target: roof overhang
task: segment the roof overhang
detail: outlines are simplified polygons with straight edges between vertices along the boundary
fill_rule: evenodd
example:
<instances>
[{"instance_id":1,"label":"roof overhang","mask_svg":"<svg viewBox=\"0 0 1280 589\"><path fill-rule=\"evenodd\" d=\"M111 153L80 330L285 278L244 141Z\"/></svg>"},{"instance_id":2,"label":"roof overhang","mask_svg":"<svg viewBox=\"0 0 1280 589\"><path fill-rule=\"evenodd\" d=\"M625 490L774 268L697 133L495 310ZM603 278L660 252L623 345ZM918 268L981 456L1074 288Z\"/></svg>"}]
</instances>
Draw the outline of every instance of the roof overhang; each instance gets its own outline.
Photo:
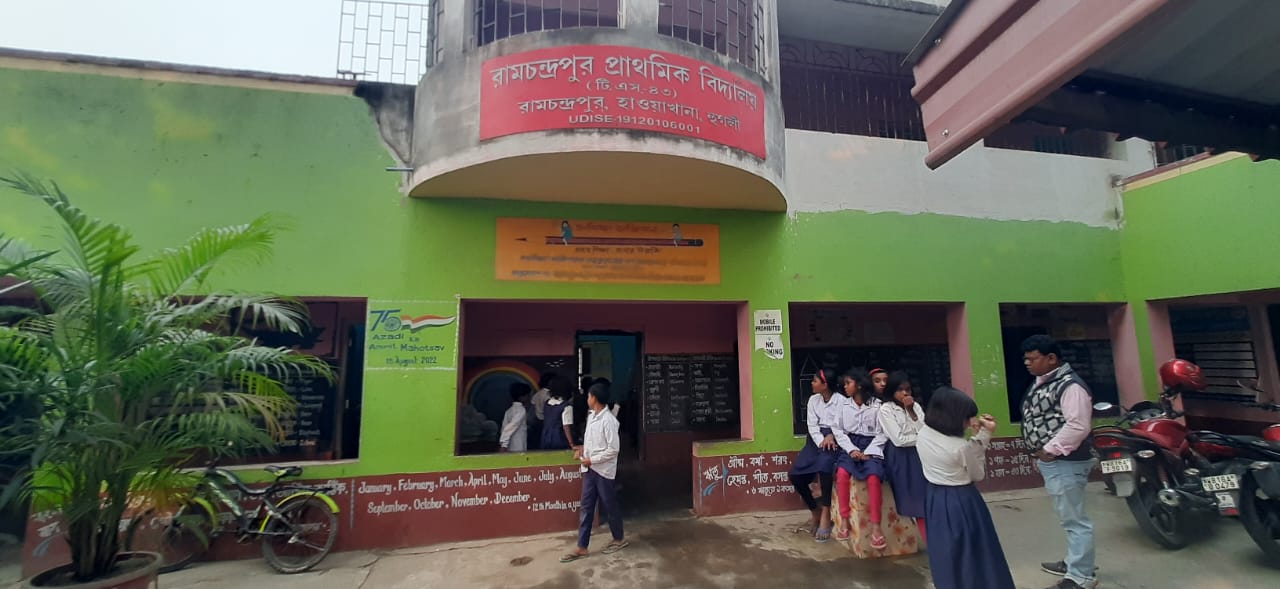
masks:
<instances>
[{"instance_id":1,"label":"roof overhang","mask_svg":"<svg viewBox=\"0 0 1280 589\"><path fill-rule=\"evenodd\" d=\"M934 169L1011 121L1028 120L1069 128L1088 128L1151 140L1242 151L1264 158L1280 157L1280 66L1270 55L1275 35L1268 32L1280 18L1280 2L1222 2L1206 0L954 0L907 60L914 63L916 83L912 93L921 105L929 149L925 164Z\"/></svg>"}]
</instances>

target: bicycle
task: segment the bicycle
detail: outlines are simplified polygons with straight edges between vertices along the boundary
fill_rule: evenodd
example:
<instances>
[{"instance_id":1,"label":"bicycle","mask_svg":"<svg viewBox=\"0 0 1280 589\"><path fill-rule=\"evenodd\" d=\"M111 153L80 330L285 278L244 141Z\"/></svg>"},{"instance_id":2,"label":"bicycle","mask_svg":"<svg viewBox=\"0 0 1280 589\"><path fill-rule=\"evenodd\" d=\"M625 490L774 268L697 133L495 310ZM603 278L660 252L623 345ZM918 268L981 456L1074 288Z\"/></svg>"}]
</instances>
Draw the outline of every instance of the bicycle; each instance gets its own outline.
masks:
<instances>
[{"instance_id":1,"label":"bicycle","mask_svg":"<svg viewBox=\"0 0 1280 589\"><path fill-rule=\"evenodd\" d=\"M256 490L248 487L231 471L216 467L216 460L207 466L193 496L182 504L166 526L160 540L160 552L164 558L160 573L181 570L206 551L214 538L232 532L241 544L257 537L263 538L263 557L273 569L281 573L290 574L307 571L323 560L331 550L337 537L339 507L329 495L327 487L286 483L283 479L300 476L303 470L296 466L267 466L263 469L275 477L269 486ZM240 497L261 498L261 505L247 510L233 494L238 491ZM220 518L216 505L227 508L226 518ZM290 549L300 549L302 555L295 558L288 554ZM327 533L323 540L312 536L315 532ZM275 501L273 497L281 493L289 493L281 500ZM305 522L308 516L315 516L317 522Z\"/></svg>"}]
</instances>

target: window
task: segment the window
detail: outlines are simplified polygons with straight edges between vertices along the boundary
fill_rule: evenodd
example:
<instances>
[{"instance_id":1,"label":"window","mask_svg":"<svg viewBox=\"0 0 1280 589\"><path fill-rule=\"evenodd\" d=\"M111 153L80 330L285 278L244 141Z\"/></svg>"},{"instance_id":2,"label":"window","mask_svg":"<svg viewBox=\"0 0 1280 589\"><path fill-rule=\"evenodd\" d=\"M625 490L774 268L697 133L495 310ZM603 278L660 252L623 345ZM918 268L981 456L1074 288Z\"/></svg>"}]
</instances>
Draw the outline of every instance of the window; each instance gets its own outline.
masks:
<instances>
[{"instance_id":1,"label":"window","mask_svg":"<svg viewBox=\"0 0 1280 589\"><path fill-rule=\"evenodd\" d=\"M1095 402L1106 402L1119 405L1119 388L1112 339L1116 323L1111 320L1111 313L1120 306L1101 304L1054 305L1000 304L1000 313L1010 422L1022 422L1022 401L1033 380L1023 362L1022 341L1033 335L1049 335L1056 340L1062 351L1062 361L1070 364L1088 386Z\"/></svg>"},{"instance_id":2,"label":"window","mask_svg":"<svg viewBox=\"0 0 1280 589\"><path fill-rule=\"evenodd\" d=\"M283 381L284 388L298 403L297 413L281 421L286 433L286 439L277 445L275 454L249 457L239 462L256 463L274 460L303 461L353 459L357 457L362 399L367 305L364 299L302 297L310 313L311 328L302 334L282 333L241 327L240 334L257 338L262 345L284 347L325 360L333 369L335 379L332 383L323 378L294 379Z\"/></svg>"},{"instance_id":3,"label":"window","mask_svg":"<svg viewBox=\"0 0 1280 589\"><path fill-rule=\"evenodd\" d=\"M440 37L439 24L442 20L444 16L444 0L430 0L429 7L429 12L431 16L428 22L427 37L427 66L430 67L440 62L443 56L443 47Z\"/></svg>"},{"instance_id":4,"label":"window","mask_svg":"<svg viewBox=\"0 0 1280 589\"><path fill-rule=\"evenodd\" d=\"M780 43L781 59L781 95L787 128L875 137L923 141L925 137L920 109L910 93L914 81L910 69L902 66L905 55L874 50L792 38L783 38Z\"/></svg>"},{"instance_id":5,"label":"window","mask_svg":"<svg viewBox=\"0 0 1280 589\"><path fill-rule=\"evenodd\" d=\"M439 47L436 25L443 1L433 0L427 4L365 0L343 0L341 4L337 72L341 76L370 81L401 84L416 84L428 68L438 57Z\"/></svg>"},{"instance_id":6,"label":"window","mask_svg":"<svg viewBox=\"0 0 1280 589\"><path fill-rule=\"evenodd\" d=\"M1190 158L1209 151L1209 147L1179 144L1166 144L1161 142L1156 144L1155 152L1157 165L1162 166L1178 162L1185 159Z\"/></svg>"},{"instance_id":7,"label":"window","mask_svg":"<svg viewBox=\"0 0 1280 589\"><path fill-rule=\"evenodd\" d=\"M538 31L585 27L617 27L619 23L619 12L620 0L475 0L475 33L478 46L483 46L505 38Z\"/></svg>"},{"instance_id":8,"label":"window","mask_svg":"<svg viewBox=\"0 0 1280 589\"><path fill-rule=\"evenodd\" d=\"M1014 122L996 131L985 139L985 146L993 148L1007 149L1100 158L1107 158L1110 154L1110 138L1107 133L1091 130L1070 130L1059 127L1028 121Z\"/></svg>"},{"instance_id":9,"label":"window","mask_svg":"<svg viewBox=\"0 0 1280 589\"><path fill-rule=\"evenodd\" d=\"M965 389L971 386L966 382L953 382L953 354L968 352L959 348L968 344L957 337L962 331L955 318L962 315L959 304L803 303L792 303L789 310L793 406L793 432L799 436L807 431L806 421L807 401L812 394L812 380L820 369L832 369L839 375L850 369L898 371L908 372L916 401L927 404L931 392L939 386L950 385Z\"/></svg>"},{"instance_id":10,"label":"window","mask_svg":"<svg viewBox=\"0 0 1280 589\"><path fill-rule=\"evenodd\" d=\"M751 69L762 71L766 70L763 57L765 46L765 31L763 3L755 0L659 0L658 34L690 42L734 59Z\"/></svg>"},{"instance_id":11,"label":"window","mask_svg":"<svg viewBox=\"0 0 1280 589\"><path fill-rule=\"evenodd\" d=\"M1256 382L1260 376L1254 341L1254 329L1246 305L1226 305L1222 306L1175 306L1168 309L1176 356L1197 364L1202 370L1208 386L1205 393L1219 398L1232 398L1244 401L1253 401L1255 395L1240 386L1240 382Z\"/></svg>"},{"instance_id":12,"label":"window","mask_svg":"<svg viewBox=\"0 0 1280 589\"><path fill-rule=\"evenodd\" d=\"M588 412L581 385L583 378L606 379L609 401L618 408L623 454L646 465L687 477L691 467L688 445L697 440L732 439L741 436L742 399L749 399L738 346L740 303L511 301L463 301L461 367L458 392L457 453L463 455L499 452L504 421L515 405L513 396L537 391L542 384L569 404L572 436L581 437ZM524 441L508 437L508 447L532 452L542 449L542 435L559 438L555 420L549 429L537 422L535 405L531 399L524 401L527 424ZM544 422L550 408L543 404Z\"/></svg>"}]
</instances>

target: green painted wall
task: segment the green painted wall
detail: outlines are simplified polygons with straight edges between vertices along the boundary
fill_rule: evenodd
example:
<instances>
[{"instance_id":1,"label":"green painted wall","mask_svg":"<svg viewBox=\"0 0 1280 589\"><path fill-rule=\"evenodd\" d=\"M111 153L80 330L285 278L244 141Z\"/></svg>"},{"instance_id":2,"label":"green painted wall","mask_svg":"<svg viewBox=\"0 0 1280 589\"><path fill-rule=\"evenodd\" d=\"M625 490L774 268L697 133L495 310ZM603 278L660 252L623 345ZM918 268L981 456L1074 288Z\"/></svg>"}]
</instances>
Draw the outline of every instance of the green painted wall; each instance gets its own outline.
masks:
<instances>
[{"instance_id":1,"label":"green painted wall","mask_svg":"<svg viewBox=\"0 0 1280 589\"><path fill-rule=\"evenodd\" d=\"M283 236L270 265L224 277L224 286L306 296L356 296L374 299L438 299L443 298L748 300L752 309L784 308L796 301L909 301L962 302L967 305L977 397L983 409L1006 418L998 303L1124 301L1119 232L1069 223L1003 222L933 215L847 212L798 215L505 202L409 200L397 191L398 176L382 169L393 164L362 101L352 97L146 81L125 78L0 69L0 170L21 169L58 180L88 211L132 228L148 248L174 244L200 226L237 223L269 210L293 215L297 227ZM495 219L498 215L721 224L723 284L711 287L498 282L494 278ZM359 462L310 468L309 475L321 477L565 463L563 454L453 457L456 375L451 372L368 372ZM755 440L717 444L710 453L792 450L800 445L791 433L790 360L770 361L759 351L753 357ZM0 231L35 238L48 234L46 213L16 194L0 194Z\"/></svg>"},{"instance_id":2,"label":"green painted wall","mask_svg":"<svg viewBox=\"0 0 1280 589\"><path fill-rule=\"evenodd\" d=\"M1126 220L1121 239L1125 286L1135 313L1148 392L1155 393L1158 381L1155 375L1156 360L1152 351L1146 301L1171 298L1275 288L1280 286L1280 214L1280 161L1253 162L1248 157L1237 157L1211 166L1190 171L1124 193L1123 201Z\"/></svg>"}]
</instances>

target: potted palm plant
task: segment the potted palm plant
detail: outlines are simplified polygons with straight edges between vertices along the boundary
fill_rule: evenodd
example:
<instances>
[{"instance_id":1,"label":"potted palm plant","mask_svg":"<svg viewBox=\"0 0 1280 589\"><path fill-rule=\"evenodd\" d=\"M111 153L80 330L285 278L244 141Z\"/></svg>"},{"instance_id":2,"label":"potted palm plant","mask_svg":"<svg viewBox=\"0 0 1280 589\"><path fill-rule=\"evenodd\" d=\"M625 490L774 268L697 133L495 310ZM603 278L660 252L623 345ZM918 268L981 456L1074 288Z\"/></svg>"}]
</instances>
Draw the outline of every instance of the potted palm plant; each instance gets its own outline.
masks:
<instances>
[{"instance_id":1,"label":"potted palm plant","mask_svg":"<svg viewBox=\"0 0 1280 589\"><path fill-rule=\"evenodd\" d=\"M269 347L238 334L241 321L282 332L301 332L307 321L304 305L274 296L211 291L206 283L222 265L261 262L269 253L280 224L267 215L238 226L201 230L181 245L145 257L126 228L87 216L55 185L20 174L0 182L46 204L58 221L64 241L56 253L41 252L0 235L0 273L35 291L41 308L0 311L0 404L38 408L35 413L0 423L0 453L25 457L22 470L4 490L0 505L20 496L31 501L34 509L58 509L70 551L70 563L28 579L28 587L63 586L86 588L147 587L155 578L159 555L126 551L120 529L130 505L146 504L158 508L179 503L193 482L184 466L215 453L261 451L283 435L279 420L296 405L280 384L291 377L332 376L327 363L280 347Z\"/></svg>"}]
</instances>

